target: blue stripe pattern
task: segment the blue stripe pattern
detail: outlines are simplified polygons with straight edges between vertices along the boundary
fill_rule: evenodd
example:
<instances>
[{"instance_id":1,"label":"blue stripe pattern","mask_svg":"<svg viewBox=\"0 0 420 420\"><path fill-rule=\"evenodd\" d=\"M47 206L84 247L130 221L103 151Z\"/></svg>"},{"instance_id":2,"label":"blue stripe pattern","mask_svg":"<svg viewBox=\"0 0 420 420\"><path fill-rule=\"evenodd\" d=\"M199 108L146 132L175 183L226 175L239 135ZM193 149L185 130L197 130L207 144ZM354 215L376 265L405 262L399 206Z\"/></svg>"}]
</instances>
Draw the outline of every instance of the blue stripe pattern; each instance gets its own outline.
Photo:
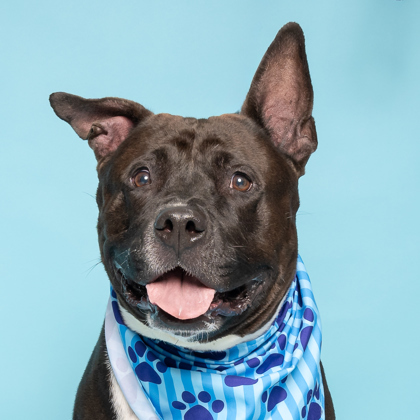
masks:
<instances>
[{"instance_id":1,"label":"blue stripe pattern","mask_svg":"<svg viewBox=\"0 0 420 420\"><path fill-rule=\"evenodd\" d=\"M278 315L266 333L256 339L219 352L198 352L141 336L126 327L119 312L116 295L111 289L112 307L128 362L135 373L139 387L151 401L158 417L164 420L280 419L291 419L324 420L324 395L320 370L321 326L318 309L315 302L309 277L299 255L297 263L296 275Z\"/></svg>"}]
</instances>

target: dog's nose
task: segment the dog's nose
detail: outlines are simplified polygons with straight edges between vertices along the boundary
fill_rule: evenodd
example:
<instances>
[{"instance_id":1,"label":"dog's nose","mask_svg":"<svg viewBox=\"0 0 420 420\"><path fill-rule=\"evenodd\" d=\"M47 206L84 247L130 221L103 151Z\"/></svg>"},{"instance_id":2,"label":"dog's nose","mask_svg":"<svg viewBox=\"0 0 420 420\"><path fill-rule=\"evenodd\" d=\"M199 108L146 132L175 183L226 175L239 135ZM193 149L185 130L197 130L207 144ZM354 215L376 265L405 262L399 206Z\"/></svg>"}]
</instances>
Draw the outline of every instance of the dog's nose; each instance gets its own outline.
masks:
<instances>
[{"instance_id":1,"label":"dog's nose","mask_svg":"<svg viewBox=\"0 0 420 420\"><path fill-rule=\"evenodd\" d=\"M199 209L185 206L169 207L160 212L155 221L154 226L156 236L167 245L172 246L179 255L183 250L194 246L198 241L204 237L207 224L207 220L205 214Z\"/></svg>"}]
</instances>

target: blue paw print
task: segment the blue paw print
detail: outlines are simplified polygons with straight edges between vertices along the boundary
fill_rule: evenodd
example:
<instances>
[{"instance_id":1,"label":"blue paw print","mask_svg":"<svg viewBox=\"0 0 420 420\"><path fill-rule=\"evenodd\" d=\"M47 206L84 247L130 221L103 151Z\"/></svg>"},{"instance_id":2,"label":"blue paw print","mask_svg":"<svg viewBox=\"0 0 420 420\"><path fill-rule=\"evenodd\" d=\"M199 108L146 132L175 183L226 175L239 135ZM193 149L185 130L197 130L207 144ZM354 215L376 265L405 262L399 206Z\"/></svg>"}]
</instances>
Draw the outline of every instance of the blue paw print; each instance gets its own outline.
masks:
<instances>
[{"instance_id":1,"label":"blue paw print","mask_svg":"<svg viewBox=\"0 0 420 420\"><path fill-rule=\"evenodd\" d=\"M202 405L200 405L200 402L204 403L209 406L210 406L211 397L209 393L205 391L203 391L198 394L198 400L200 401L198 404L191 407L184 413L183 418L185 420L214 420L214 418L210 411ZM182 400L190 406L197 401L196 397L191 393L185 390L182 394ZM211 404L211 408L214 413L218 413L222 411L225 407L224 401L219 400L214 400ZM182 402L178 401L175 401L171 403L173 407L178 410L185 410L188 406Z\"/></svg>"},{"instance_id":2,"label":"blue paw print","mask_svg":"<svg viewBox=\"0 0 420 420\"><path fill-rule=\"evenodd\" d=\"M320 395L320 385L316 384L314 391L310 390L307 395L307 404L303 407L301 412L302 418L305 418L306 414L308 415L307 420L319 420L322 416L322 411L323 411L319 402ZM318 400L318 402L315 401Z\"/></svg>"}]
</instances>

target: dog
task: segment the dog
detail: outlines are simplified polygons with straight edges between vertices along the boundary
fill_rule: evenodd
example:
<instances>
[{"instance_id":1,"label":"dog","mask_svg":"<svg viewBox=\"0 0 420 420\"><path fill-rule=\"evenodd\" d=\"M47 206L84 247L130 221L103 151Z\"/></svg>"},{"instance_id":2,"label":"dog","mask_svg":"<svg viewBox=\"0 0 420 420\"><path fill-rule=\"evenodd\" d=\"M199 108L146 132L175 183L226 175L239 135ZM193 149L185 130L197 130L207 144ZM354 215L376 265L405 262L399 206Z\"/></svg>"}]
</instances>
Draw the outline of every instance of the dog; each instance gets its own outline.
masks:
<instances>
[{"instance_id":1,"label":"dog","mask_svg":"<svg viewBox=\"0 0 420 420\"><path fill-rule=\"evenodd\" d=\"M138 103L119 98L87 99L61 92L50 95L50 103L58 117L69 123L80 137L87 140L96 157L99 182L96 198L99 210L97 229L101 258L113 289L106 321L78 389L74 409L74 419L165 419L274 418L287 409L287 418L335 419L334 408L320 360L314 363L307 385L296 398L292 389L298 382L290 366L309 349L319 355L320 339L314 338L316 310L306 308L301 289L306 280L296 280L301 272L297 247L296 214L299 206L298 181L310 156L317 149L317 136L312 112L313 92L306 55L303 32L297 23L289 23L280 30L261 61L240 112L202 119L188 118L166 114L154 114ZM113 360L114 338L125 351L123 367ZM242 350L258 347L252 358L235 359L232 354ZM297 320L307 326L294 337L291 331ZM137 379L135 391L124 389L128 377ZM272 383L262 388L261 373L267 373ZM135 406L136 395L140 395L144 410ZM211 376L214 385L205 385L206 379ZM170 392L177 397L170 401Z\"/></svg>"}]
</instances>

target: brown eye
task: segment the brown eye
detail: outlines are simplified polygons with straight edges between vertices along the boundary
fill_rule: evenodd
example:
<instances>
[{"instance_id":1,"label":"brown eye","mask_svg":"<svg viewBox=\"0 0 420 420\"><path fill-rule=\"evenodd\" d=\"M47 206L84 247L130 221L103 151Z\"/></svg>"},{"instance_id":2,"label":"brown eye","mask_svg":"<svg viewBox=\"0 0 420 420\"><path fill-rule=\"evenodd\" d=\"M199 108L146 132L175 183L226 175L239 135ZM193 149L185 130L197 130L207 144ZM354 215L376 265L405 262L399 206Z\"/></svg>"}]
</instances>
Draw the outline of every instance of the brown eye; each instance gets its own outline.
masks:
<instances>
[{"instance_id":1,"label":"brown eye","mask_svg":"<svg viewBox=\"0 0 420 420\"><path fill-rule=\"evenodd\" d=\"M141 187L143 186L151 183L149 170L145 169L141 169L132 179L133 183L136 187Z\"/></svg>"},{"instance_id":2,"label":"brown eye","mask_svg":"<svg viewBox=\"0 0 420 420\"><path fill-rule=\"evenodd\" d=\"M245 192L250 190L252 186L252 182L245 174L241 173L235 173L232 178L231 180L230 187L231 188L235 189L241 192Z\"/></svg>"}]
</instances>

